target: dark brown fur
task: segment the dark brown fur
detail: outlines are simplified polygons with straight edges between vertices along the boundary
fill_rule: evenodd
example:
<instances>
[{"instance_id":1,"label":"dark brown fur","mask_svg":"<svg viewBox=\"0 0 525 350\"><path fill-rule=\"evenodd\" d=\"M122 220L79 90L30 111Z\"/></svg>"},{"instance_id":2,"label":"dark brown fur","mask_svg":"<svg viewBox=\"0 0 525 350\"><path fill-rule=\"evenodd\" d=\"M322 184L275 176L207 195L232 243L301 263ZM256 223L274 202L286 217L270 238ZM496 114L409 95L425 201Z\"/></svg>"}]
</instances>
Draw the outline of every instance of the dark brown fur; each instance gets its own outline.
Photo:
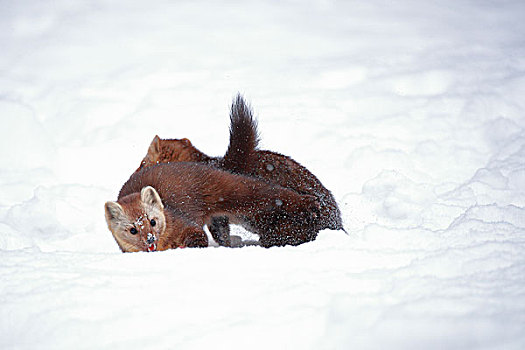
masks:
<instances>
[{"instance_id":1,"label":"dark brown fur","mask_svg":"<svg viewBox=\"0 0 525 350\"><path fill-rule=\"evenodd\" d=\"M319 212L319 204L314 196L302 195L288 189L266 183L257 179L235 174L198 163L177 162L177 163L161 164L143 169L133 174L123 186L119 194L119 204L131 199L145 187L150 186L157 191L165 207L173 213L199 227L210 223L213 217L226 217L233 223L239 224L260 235L260 244L265 247L286 245L287 244L296 245L315 239L317 232L314 223Z\"/></svg>"},{"instance_id":2,"label":"dark brown fur","mask_svg":"<svg viewBox=\"0 0 525 350\"><path fill-rule=\"evenodd\" d=\"M275 152L263 150L259 150L253 153L252 157L245 167L244 174L265 180L293 190L301 194L306 194L316 196L320 204L320 217L317 222L319 230L326 228L336 230L343 230L342 222L338 206L331 192L322 185L315 175L311 173L308 169L289 157Z\"/></svg>"}]
</instances>

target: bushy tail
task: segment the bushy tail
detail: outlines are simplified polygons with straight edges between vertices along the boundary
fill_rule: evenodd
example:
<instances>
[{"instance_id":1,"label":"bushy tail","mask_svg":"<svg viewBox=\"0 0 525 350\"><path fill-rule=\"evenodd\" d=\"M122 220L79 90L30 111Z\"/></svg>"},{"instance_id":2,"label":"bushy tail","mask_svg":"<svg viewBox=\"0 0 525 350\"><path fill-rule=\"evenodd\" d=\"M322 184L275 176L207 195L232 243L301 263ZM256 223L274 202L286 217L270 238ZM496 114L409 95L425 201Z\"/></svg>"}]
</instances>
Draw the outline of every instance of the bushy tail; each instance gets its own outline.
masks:
<instances>
[{"instance_id":1,"label":"bushy tail","mask_svg":"<svg viewBox=\"0 0 525 350\"><path fill-rule=\"evenodd\" d=\"M233 172L243 174L247 173L247 167L250 161L250 158L257 148L259 140L256 120L252 117L252 110L250 106L246 104L242 96L238 93L232 103L230 114L230 140L228 148L224 157L224 168Z\"/></svg>"}]
</instances>

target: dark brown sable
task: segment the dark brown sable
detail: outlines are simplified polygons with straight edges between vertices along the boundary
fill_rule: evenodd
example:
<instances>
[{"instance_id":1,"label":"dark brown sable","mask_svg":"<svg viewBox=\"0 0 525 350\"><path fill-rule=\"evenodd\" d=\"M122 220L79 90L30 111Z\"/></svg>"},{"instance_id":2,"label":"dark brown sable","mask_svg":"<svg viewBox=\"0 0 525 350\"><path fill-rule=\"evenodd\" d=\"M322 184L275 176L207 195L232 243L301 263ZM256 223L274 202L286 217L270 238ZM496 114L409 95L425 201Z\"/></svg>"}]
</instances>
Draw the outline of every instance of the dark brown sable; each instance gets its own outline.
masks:
<instances>
[{"instance_id":1,"label":"dark brown sable","mask_svg":"<svg viewBox=\"0 0 525 350\"><path fill-rule=\"evenodd\" d=\"M290 157L271 151L257 149L259 139L256 122L251 109L239 94L233 101L230 114L230 143L224 157L211 157L198 150L187 138L179 139L160 139L157 135L152 141L147 154L141 163L139 169L160 163L175 162L194 162L206 164L235 173L253 177L293 190L299 194L312 195L316 197L320 205L320 216L315 222L316 230L326 229L344 230L339 208L332 194L310 171ZM220 245L230 245L228 222L227 218L216 217L208 226L213 237Z\"/></svg>"}]
</instances>

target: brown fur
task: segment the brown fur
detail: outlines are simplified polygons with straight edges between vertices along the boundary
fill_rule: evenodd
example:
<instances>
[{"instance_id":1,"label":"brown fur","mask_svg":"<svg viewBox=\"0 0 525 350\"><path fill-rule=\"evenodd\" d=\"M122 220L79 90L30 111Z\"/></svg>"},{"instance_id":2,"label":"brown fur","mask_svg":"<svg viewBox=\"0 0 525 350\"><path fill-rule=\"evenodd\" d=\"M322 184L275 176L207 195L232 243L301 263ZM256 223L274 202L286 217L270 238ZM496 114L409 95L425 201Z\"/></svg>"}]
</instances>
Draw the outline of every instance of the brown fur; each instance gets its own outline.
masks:
<instances>
[{"instance_id":1,"label":"brown fur","mask_svg":"<svg viewBox=\"0 0 525 350\"><path fill-rule=\"evenodd\" d=\"M146 250L145 235L157 226L151 228L146 225L140 241L125 241L121 236L126 236L132 224L144 216L144 207L152 207L151 212L157 210L163 213L167 224L164 230L159 226L157 250L173 248L185 239L184 235L186 231L198 237L204 224L211 224L212 218L226 217L233 223L239 224L260 235L260 244L266 247L290 244L295 245L316 239L317 231L313 223L318 215L319 204L314 196L300 195L293 191L252 178L235 174L197 163L179 162L148 167L133 174L120 191L117 202L106 202L106 218L111 231L123 251L137 251ZM161 206L148 204L147 198L141 194L152 186L160 198ZM123 208L120 213L116 208L116 204ZM118 229L122 226L127 229Z\"/></svg>"},{"instance_id":2,"label":"brown fur","mask_svg":"<svg viewBox=\"0 0 525 350\"><path fill-rule=\"evenodd\" d=\"M153 250L162 250L187 247L204 247L208 245L208 239L202 228L163 204L156 190L151 187L146 187L139 193L134 193L122 198L117 202L109 202L105 203L106 220L109 228L122 251L127 252L147 251L150 245L147 241L148 233L154 237L152 243L156 244ZM155 204L147 199L149 191L150 197L156 197ZM133 227L137 231L133 235L130 231ZM156 222L152 226L152 220Z\"/></svg>"},{"instance_id":3,"label":"brown fur","mask_svg":"<svg viewBox=\"0 0 525 350\"><path fill-rule=\"evenodd\" d=\"M187 138L179 139L161 139L157 136L155 136L150 145L147 154L142 161L137 171L145 167L147 167L161 163L176 162L199 162L213 164L218 162L220 158L212 158L197 150Z\"/></svg>"},{"instance_id":4,"label":"brown fur","mask_svg":"<svg viewBox=\"0 0 525 350\"><path fill-rule=\"evenodd\" d=\"M224 157L210 157L199 150L187 139L161 139L157 136L153 139L146 156L142 162L140 168L163 162L196 162L211 165L237 173L254 177L291 189L301 194L306 194L316 196L321 206L319 218L316 223L318 231L326 228L344 230L339 209L334 197L310 171L290 157L275 152L264 150L257 150L258 138L257 125L252 116L251 110L239 94L232 104L230 115L230 144ZM221 244L228 245L229 234L227 226L227 220L217 218L209 227L213 237Z\"/></svg>"}]
</instances>

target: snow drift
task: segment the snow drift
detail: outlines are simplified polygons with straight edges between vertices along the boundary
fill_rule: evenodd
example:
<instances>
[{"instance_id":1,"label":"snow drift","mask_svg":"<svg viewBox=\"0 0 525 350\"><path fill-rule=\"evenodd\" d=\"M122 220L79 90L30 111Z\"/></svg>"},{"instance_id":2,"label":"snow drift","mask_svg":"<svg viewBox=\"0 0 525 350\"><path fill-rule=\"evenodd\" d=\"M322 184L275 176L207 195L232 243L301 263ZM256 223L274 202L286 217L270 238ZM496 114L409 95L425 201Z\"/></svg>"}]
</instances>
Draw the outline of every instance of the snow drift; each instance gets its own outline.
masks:
<instances>
[{"instance_id":1,"label":"snow drift","mask_svg":"<svg viewBox=\"0 0 525 350\"><path fill-rule=\"evenodd\" d=\"M437 348L522 349L525 345L525 51L523 44L525 3L518 1L472 1L335 2L327 0L307 2L148 2L18 2L6 5L1 15L0 119L3 129L0 145L0 348L254 348L258 349ZM258 117L263 147L291 156L314 172L339 202L348 233L323 230L316 241L296 247L264 249L256 246L234 249L215 247L122 255L104 222L103 203L116 198L119 188L139 164L153 136L187 138L207 154L223 155L228 141L228 106L236 91L244 92ZM244 237L246 233L235 227L234 233Z\"/></svg>"}]
</instances>

